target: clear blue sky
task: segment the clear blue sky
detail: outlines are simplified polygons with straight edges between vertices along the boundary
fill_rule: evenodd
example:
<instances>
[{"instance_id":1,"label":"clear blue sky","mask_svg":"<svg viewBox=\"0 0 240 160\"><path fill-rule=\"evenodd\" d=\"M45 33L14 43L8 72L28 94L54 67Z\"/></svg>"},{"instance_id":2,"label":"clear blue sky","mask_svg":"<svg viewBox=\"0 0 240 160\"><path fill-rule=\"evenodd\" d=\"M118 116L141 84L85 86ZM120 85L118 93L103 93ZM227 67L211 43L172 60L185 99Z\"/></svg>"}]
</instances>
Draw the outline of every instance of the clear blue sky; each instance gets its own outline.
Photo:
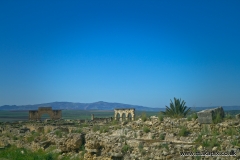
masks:
<instances>
[{"instance_id":1,"label":"clear blue sky","mask_svg":"<svg viewBox=\"0 0 240 160\"><path fill-rule=\"evenodd\" d=\"M24 105L58 101L79 102L86 103L100 101L115 102L153 107L165 107L174 97L181 98L186 101L186 105L190 107L229 105L240 105L240 0L228 1L224 0L200 1L168 0L164 1L154 0L128 1L98 0L52 1L44 0L38 1L10 0L0 2L0 105Z\"/></svg>"}]
</instances>

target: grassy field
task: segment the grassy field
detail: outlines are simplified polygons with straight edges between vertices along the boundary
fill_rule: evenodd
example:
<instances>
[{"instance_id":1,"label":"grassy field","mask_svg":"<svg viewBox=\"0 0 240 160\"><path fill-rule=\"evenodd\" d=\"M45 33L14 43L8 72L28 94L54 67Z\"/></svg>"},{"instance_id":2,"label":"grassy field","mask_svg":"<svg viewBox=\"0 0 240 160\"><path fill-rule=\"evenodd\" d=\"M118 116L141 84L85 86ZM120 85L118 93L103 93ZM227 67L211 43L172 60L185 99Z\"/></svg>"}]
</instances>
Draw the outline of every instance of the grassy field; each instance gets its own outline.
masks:
<instances>
[{"instance_id":1,"label":"grassy field","mask_svg":"<svg viewBox=\"0 0 240 160\"><path fill-rule=\"evenodd\" d=\"M91 119L91 114L94 114L95 117L102 117L100 118L107 117L114 117L114 111L98 110L62 110L62 118L65 119ZM9 122L16 121L27 121L28 119L28 111L0 111L0 122L4 122L9 121ZM145 112L147 116L157 115L159 113L155 112ZM50 118L49 115L45 114L41 117L42 120ZM144 111L136 111L136 116L140 116Z\"/></svg>"}]
</instances>

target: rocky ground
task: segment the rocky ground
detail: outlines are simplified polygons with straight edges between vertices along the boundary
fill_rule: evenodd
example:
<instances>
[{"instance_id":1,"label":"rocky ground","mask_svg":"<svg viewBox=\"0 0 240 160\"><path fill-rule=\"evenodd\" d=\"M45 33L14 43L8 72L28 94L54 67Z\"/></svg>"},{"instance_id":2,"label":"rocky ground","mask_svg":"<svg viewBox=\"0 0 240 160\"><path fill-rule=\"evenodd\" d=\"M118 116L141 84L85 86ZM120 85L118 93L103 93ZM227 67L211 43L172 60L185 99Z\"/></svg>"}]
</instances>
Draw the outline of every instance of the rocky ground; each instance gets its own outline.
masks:
<instances>
[{"instance_id":1,"label":"rocky ground","mask_svg":"<svg viewBox=\"0 0 240 160\"><path fill-rule=\"evenodd\" d=\"M193 118L172 119L168 117L152 117L146 119L140 118L134 121L130 121L118 122L114 121L110 122L98 122L88 121L84 122L76 120L63 120L53 121L47 120L43 122L26 122L8 123L4 122L0 123L0 158L1 156L1 151L8 146L14 145L19 148L24 148L35 152L41 149L50 153L58 153L57 159L64 159L67 155L70 159L103 160L118 159L131 160L184 159L214 159L219 160L225 159L229 160L234 159L240 159L240 139L239 135L240 131L240 120L235 118L225 118L223 122L215 124L199 124L197 120ZM186 154L191 153L202 153L209 152L232 154L232 156L192 156ZM181 157L181 153L186 155Z\"/></svg>"}]
</instances>

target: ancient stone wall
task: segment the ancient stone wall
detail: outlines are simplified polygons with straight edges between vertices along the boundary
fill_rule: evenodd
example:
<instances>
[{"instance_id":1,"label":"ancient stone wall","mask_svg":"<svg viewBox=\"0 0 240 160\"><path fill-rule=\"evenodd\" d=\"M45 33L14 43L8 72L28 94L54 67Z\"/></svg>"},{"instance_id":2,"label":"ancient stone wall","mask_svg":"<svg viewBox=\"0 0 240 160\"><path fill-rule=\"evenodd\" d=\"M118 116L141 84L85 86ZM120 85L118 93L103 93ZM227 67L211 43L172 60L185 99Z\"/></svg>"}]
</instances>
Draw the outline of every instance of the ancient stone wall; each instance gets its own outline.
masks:
<instances>
[{"instance_id":1,"label":"ancient stone wall","mask_svg":"<svg viewBox=\"0 0 240 160\"><path fill-rule=\"evenodd\" d=\"M130 120L134 121L135 117L135 109L133 108L129 109L114 109L114 114L115 120L122 121L126 120Z\"/></svg>"},{"instance_id":2,"label":"ancient stone wall","mask_svg":"<svg viewBox=\"0 0 240 160\"><path fill-rule=\"evenodd\" d=\"M44 114L48 114L52 120L61 119L62 115L62 111L60 110L52 110L52 107L39 107L38 110L35 110L29 111L29 120L40 120L42 115Z\"/></svg>"},{"instance_id":3,"label":"ancient stone wall","mask_svg":"<svg viewBox=\"0 0 240 160\"><path fill-rule=\"evenodd\" d=\"M106 122L106 123L111 121L114 119L112 117L102 118L94 117L94 114L91 114L91 121L96 122Z\"/></svg>"}]
</instances>

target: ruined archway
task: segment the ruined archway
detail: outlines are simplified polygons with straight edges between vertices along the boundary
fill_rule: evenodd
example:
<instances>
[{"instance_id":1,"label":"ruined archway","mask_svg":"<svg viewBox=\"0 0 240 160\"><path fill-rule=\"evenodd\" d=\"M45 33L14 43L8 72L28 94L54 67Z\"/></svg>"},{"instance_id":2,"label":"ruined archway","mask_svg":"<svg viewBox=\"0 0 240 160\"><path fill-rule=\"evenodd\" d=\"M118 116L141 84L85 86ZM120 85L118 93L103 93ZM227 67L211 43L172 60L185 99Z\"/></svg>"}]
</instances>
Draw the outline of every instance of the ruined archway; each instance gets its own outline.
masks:
<instances>
[{"instance_id":1,"label":"ruined archway","mask_svg":"<svg viewBox=\"0 0 240 160\"><path fill-rule=\"evenodd\" d=\"M40 120L42 115L45 114L47 114L51 117L49 118L53 120L57 119L61 119L62 115L62 111L60 110L52 110L52 107L39 107L38 110L29 111L29 120Z\"/></svg>"},{"instance_id":2,"label":"ruined archway","mask_svg":"<svg viewBox=\"0 0 240 160\"><path fill-rule=\"evenodd\" d=\"M128 121L131 121L132 119L132 114L130 113L128 113L127 118Z\"/></svg>"},{"instance_id":3,"label":"ruined archway","mask_svg":"<svg viewBox=\"0 0 240 160\"><path fill-rule=\"evenodd\" d=\"M43 113L43 114L39 116L41 121L48 119L51 119L50 115L47 113Z\"/></svg>"},{"instance_id":4,"label":"ruined archway","mask_svg":"<svg viewBox=\"0 0 240 160\"><path fill-rule=\"evenodd\" d=\"M129 109L114 109L115 114L114 112L114 114L115 120L119 120L117 121L121 120L119 121L132 120L132 122L135 118L135 109L133 108ZM119 115L120 117L117 116Z\"/></svg>"},{"instance_id":5,"label":"ruined archway","mask_svg":"<svg viewBox=\"0 0 240 160\"><path fill-rule=\"evenodd\" d=\"M125 113L122 113L122 121L126 121L127 120L126 115Z\"/></svg>"},{"instance_id":6,"label":"ruined archway","mask_svg":"<svg viewBox=\"0 0 240 160\"><path fill-rule=\"evenodd\" d=\"M115 120L120 121L120 114L118 112L115 118Z\"/></svg>"}]
</instances>

